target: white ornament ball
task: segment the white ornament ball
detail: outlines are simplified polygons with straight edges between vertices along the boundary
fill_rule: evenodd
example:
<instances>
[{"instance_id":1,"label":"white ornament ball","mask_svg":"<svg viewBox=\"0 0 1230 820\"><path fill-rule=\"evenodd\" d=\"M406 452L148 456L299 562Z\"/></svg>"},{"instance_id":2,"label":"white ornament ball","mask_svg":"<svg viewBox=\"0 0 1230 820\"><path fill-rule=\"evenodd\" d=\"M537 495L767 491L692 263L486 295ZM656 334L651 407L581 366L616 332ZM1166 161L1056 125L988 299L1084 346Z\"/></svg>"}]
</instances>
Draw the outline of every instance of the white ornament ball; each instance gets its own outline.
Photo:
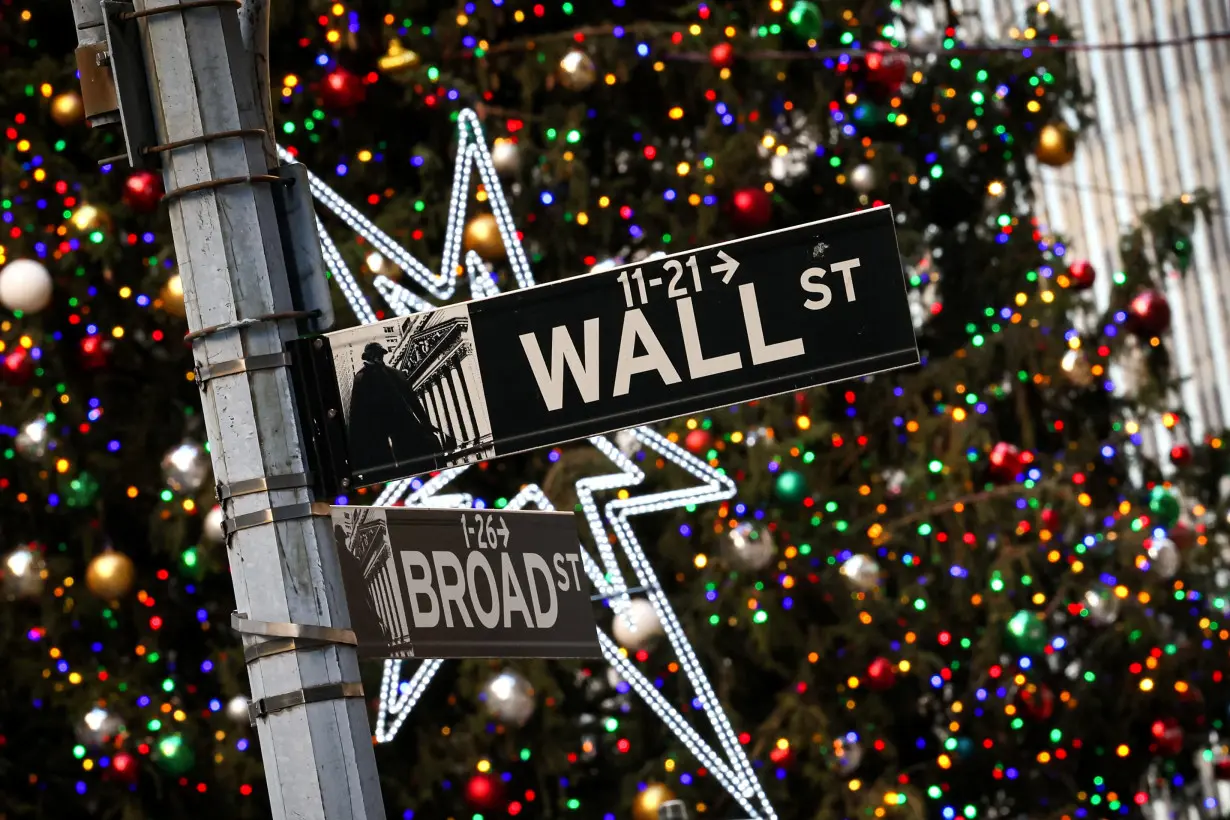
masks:
<instances>
[{"instance_id":1,"label":"white ornament ball","mask_svg":"<svg viewBox=\"0 0 1230 820\"><path fill-rule=\"evenodd\" d=\"M225 537L222 526L223 518L223 512L220 505L215 505L206 515L203 522L203 538L207 544L219 544L223 542Z\"/></svg>"},{"instance_id":2,"label":"white ornament ball","mask_svg":"<svg viewBox=\"0 0 1230 820\"><path fill-rule=\"evenodd\" d=\"M869 591L879 587L881 576L881 568L874 559L864 555L854 555L842 564L840 571L852 586L862 591Z\"/></svg>"},{"instance_id":3,"label":"white ornament ball","mask_svg":"<svg viewBox=\"0 0 1230 820\"><path fill-rule=\"evenodd\" d=\"M1179 571L1181 561L1179 550L1176 544L1168 538L1153 538L1148 551L1148 555L1151 567L1158 576L1164 579L1170 579Z\"/></svg>"},{"instance_id":4,"label":"white ornament ball","mask_svg":"<svg viewBox=\"0 0 1230 820\"><path fill-rule=\"evenodd\" d=\"M520 150L517 144L510 139L497 139L491 149L491 161L497 172L504 175L511 175L518 171L520 164Z\"/></svg>"},{"instance_id":5,"label":"white ornament ball","mask_svg":"<svg viewBox=\"0 0 1230 820\"><path fill-rule=\"evenodd\" d=\"M616 614L612 623L612 634L618 644L630 650L638 650L646 647L663 632L662 625L652 604L645 598L636 598L631 600L628 609L622 614Z\"/></svg>"},{"instance_id":6,"label":"white ornament ball","mask_svg":"<svg viewBox=\"0 0 1230 820\"><path fill-rule=\"evenodd\" d=\"M489 714L501 723L513 726L524 726L532 716L535 710L535 691L529 681L519 673L511 670L505 670L491 679L484 687L480 696Z\"/></svg>"},{"instance_id":7,"label":"white ornament ball","mask_svg":"<svg viewBox=\"0 0 1230 820\"><path fill-rule=\"evenodd\" d=\"M849 183L852 189L861 194L866 194L872 191L876 187L877 181L877 176L873 167L868 164L864 163L855 167L849 174Z\"/></svg>"},{"instance_id":8,"label":"white ornament ball","mask_svg":"<svg viewBox=\"0 0 1230 820\"><path fill-rule=\"evenodd\" d=\"M237 695L228 701L225 707L225 713L228 719L237 724L244 725L250 725L250 718L248 709L249 703L248 698L242 695Z\"/></svg>"},{"instance_id":9,"label":"white ornament ball","mask_svg":"<svg viewBox=\"0 0 1230 820\"><path fill-rule=\"evenodd\" d=\"M25 458L32 460L36 460L44 456L49 448L50 440L50 435L45 418L39 417L22 426L14 442L14 450Z\"/></svg>"},{"instance_id":10,"label":"white ornament ball","mask_svg":"<svg viewBox=\"0 0 1230 820\"><path fill-rule=\"evenodd\" d=\"M1120 601L1109 588L1099 586L1087 590L1083 597L1083 602L1090 615L1090 619L1096 624L1104 626L1112 623L1117 620L1121 606Z\"/></svg>"},{"instance_id":11,"label":"white ornament ball","mask_svg":"<svg viewBox=\"0 0 1230 820\"><path fill-rule=\"evenodd\" d=\"M722 551L730 565L737 570L757 571L763 568L770 563L776 554L776 548L770 533L766 530L757 528L744 521L729 531L723 541Z\"/></svg>"},{"instance_id":12,"label":"white ornament ball","mask_svg":"<svg viewBox=\"0 0 1230 820\"><path fill-rule=\"evenodd\" d=\"M22 546L5 555L0 568L0 589L8 600L35 598L42 593L44 586L44 577L45 563L40 552L27 546Z\"/></svg>"},{"instance_id":13,"label":"white ornament ball","mask_svg":"<svg viewBox=\"0 0 1230 820\"><path fill-rule=\"evenodd\" d=\"M40 262L30 259L16 259L4 266L0 271L0 303L8 310L34 314L44 309L50 304L53 288L52 278L46 267Z\"/></svg>"},{"instance_id":14,"label":"white ornament ball","mask_svg":"<svg viewBox=\"0 0 1230 820\"><path fill-rule=\"evenodd\" d=\"M165 482L174 492L193 493L202 486L209 474L211 467L209 459L202 446L195 442L187 441L169 450L162 461L162 469Z\"/></svg>"}]
</instances>

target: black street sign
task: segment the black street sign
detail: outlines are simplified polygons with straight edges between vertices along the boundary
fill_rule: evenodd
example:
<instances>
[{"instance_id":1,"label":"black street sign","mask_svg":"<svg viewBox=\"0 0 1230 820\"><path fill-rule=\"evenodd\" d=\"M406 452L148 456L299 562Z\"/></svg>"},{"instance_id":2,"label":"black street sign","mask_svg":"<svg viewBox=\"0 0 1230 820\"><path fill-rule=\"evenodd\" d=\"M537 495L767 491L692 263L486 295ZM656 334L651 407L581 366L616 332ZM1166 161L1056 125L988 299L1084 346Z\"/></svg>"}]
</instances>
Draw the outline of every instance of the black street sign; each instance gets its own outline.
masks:
<instances>
[{"instance_id":1,"label":"black street sign","mask_svg":"<svg viewBox=\"0 0 1230 820\"><path fill-rule=\"evenodd\" d=\"M918 363L919 358L890 207L884 206L413 315L292 342L298 403L308 430L313 471L324 494L455 466Z\"/></svg>"},{"instance_id":2,"label":"black street sign","mask_svg":"<svg viewBox=\"0 0 1230 820\"><path fill-rule=\"evenodd\" d=\"M405 658L600 658L589 581L583 570L573 513L528 511L444 510L423 508L334 506L332 512L335 541L360 657Z\"/></svg>"}]
</instances>

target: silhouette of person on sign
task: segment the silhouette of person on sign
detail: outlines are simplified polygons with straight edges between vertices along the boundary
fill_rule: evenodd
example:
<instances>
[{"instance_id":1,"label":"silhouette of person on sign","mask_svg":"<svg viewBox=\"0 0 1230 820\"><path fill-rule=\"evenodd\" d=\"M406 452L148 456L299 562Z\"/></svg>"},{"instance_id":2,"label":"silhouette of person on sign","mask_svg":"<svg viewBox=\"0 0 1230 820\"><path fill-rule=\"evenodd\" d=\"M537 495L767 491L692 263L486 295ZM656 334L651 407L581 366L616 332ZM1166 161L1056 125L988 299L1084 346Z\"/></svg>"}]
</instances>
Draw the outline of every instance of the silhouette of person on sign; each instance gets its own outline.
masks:
<instances>
[{"instance_id":1,"label":"silhouette of person on sign","mask_svg":"<svg viewBox=\"0 0 1230 820\"><path fill-rule=\"evenodd\" d=\"M398 467L406 463L421 472L438 467L442 454L456 448L455 439L433 425L406 375L383 361L387 351L377 342L366 344L362 354L363 365L355 375L349 409L348 432L352 462L360 472L379 467Z\"/></svg>"}]
</instances>

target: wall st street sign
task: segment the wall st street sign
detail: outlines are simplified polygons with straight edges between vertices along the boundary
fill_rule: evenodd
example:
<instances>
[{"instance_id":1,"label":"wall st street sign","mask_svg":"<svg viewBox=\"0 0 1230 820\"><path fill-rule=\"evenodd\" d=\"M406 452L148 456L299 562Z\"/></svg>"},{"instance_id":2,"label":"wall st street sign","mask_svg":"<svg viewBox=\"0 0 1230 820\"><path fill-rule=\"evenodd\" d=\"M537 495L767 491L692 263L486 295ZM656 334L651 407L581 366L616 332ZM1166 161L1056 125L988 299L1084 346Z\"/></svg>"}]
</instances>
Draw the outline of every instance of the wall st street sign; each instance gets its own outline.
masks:
<instances>
[{"instance_id":1,"label":"wall st street sign","mask_svg":"<svg viewBox=\"0 0 1230 820\"><path fill-rule=\"evenodd\" d=\"M919 359L891 210L884 206L417 314L292 342L298 402L310 432L310 458L322 492L329 494L715 408L915 364Z\"/></svg>"},{"instance_id":2,"label":"wall st street sign","mask_svg":"<svg viewBox=\"0 0 1230 820\"><path fill-rule=\"evenodd\" d=\"M529 511L443 510L408 507L335 506L331 508L335 542L360 657L405 658L600 658L589 581L583 570L573 513Z\"/></svg>"}]
</instances>

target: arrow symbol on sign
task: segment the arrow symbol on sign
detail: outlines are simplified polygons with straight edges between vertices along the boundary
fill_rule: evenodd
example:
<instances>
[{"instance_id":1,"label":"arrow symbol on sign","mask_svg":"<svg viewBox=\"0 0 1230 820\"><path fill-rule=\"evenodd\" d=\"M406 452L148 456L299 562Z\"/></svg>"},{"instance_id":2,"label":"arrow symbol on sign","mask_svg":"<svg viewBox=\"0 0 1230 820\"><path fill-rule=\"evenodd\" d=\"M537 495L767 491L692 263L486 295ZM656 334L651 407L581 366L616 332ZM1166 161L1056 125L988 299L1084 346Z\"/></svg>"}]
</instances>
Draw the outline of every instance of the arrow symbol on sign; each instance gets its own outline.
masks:
<instances>
[{"instance_id":1,"label":"arrow symbol on sign","mask_svg":"<svg viewBox=\"0 0 1230 820\"><path fill-rule=\"evenodd\" d=\"M504 548L507 549L508 545L509 529L507 526L506 522L501 516L499 519L499 528L496 530L499 534L501 536Z\"/></svg>"},{"instance_id":2,"label":"arrow symbol on sign","mask_svg":"<svg viewBox=\"0 0 1230 820\"><path fill-rule=\"evenodd\" d=\"M717 253L722 262L711 267L711 273L723 275L723 283L727 285L738 268L739 264L737 260L725 253L724 251L718 250Z\"/></svg>"}]
</instances>

